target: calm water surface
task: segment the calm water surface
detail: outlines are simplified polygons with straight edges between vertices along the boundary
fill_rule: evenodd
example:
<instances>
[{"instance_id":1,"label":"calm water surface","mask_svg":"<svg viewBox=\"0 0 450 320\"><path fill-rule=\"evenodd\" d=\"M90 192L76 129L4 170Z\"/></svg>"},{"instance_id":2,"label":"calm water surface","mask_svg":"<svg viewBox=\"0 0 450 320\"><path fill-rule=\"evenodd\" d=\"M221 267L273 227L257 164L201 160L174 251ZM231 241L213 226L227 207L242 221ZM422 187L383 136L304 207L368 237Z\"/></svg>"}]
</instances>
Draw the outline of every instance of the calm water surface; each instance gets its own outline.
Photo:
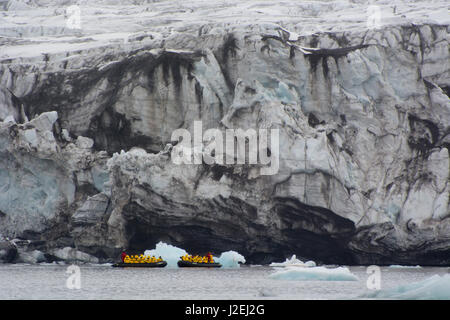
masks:
<instances>
[{"instance_id":1,"label":"calm water surface","mask_svg":"<svg viewBox=\"0 0 450 320\"><path fill-rule=\"evenodd\" d=\"M275 272L274 268L263 266L242 266L236 269L173 269L169 268L155 269L125 269L113 268L109 265L80 265L81 289L67 289L66 282L70 274L66 273L68 265L35 265L17 264L15 265L0 265L0 299L55 299L60 300L71 299L209 299L351 299L360 297L371 290L367 289L366 283L368 276L365 267L350 267L351 272L358 277L360 281L299 281L277 280L269 278L270 274ZM381 267L381 287L385 289L422 280L436 274L442 275L450 272L450 268L399 268Z\"/></svg>"}]
</instances>

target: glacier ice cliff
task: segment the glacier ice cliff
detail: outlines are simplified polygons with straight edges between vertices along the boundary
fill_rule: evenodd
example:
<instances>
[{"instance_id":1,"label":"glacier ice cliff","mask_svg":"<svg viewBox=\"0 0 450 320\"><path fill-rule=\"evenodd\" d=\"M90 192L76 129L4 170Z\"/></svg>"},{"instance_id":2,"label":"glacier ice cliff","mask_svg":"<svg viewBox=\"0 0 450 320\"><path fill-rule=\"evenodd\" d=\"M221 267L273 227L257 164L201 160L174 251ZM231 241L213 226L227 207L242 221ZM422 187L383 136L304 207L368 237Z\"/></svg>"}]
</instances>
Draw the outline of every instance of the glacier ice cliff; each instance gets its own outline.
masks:
<instances>
[{"instance_id":1,"label":"glacier ice cliff","mask_svg":"<svg viewBox=\"0 0 450 320\"><path fill-rule=\"evenodd\" d=\"M5 1L0 25L0 262L57 260L112 261L123 248L143 251L162 241L196 252L236 250L250 262L265 263L295 255L325 263L443 265L450 263L449 157L450 143L450 70L448 17L435 13L446 9L445 2L397 2L395 11L383 0L379 7L387 12L380 27L368 29L363 18L368 4L356 2L286 2L284 8L263 2L233 1L214 3L198 0L173 7L166 1L115 4L106 0L96 6L81 5L83 27L77 31L64 26L64 7L48 1ZM262 175L260 165L176 165L170 160L177 147L170 134L179 127L192 131L195 120L201 120L204 128L280 129L279 170L276 175ZM107 21L112 14L116 22Z\"/></svg>"}]
</instances>

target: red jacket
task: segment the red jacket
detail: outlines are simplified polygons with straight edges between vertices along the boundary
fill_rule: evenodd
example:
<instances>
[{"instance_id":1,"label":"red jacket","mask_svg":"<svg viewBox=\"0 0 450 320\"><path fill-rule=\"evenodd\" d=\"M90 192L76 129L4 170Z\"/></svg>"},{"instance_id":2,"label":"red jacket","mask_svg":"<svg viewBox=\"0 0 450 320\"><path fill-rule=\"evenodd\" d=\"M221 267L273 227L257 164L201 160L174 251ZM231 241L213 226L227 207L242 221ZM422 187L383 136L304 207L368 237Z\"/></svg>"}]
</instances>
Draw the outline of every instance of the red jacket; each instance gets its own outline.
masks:
<instances>
[{"instance_id":1,"label":"red jacket","mask_svg":"<svg viewBox=\"0 0 450 320\"><path fill-rule=\"evenodd\" d=\"M123 263L125 258L126 257L126 253L124 252L122 252L121 257Z\"/></svg>"}]
</instances>

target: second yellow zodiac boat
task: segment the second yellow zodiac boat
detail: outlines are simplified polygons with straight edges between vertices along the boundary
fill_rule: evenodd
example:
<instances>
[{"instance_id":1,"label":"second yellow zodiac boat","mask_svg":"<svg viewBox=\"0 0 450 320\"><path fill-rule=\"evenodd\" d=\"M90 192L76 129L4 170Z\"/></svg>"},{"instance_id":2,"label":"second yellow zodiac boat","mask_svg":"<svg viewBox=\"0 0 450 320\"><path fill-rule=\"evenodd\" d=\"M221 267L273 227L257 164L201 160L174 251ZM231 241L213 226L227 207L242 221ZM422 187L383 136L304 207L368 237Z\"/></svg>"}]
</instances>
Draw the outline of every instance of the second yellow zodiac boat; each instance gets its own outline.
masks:
<instances>
[{"instance_id":1,"label":"second yellow zodiac boat","mask_svg":"<svg viewBox=\"0 0 450 320\"><path fill-rule=\"evenodd\" d=\"M187 254L181 257L177 264L180 267L190 267L211 268L218 268L222 266L220 263L214 262L214 260L212 254L208 253L207 255L202 257L197 255L193 256Z\"/></svg>"},{"instance_id":2,"label":"second yellow zodiac boat","mask_svg":"<svg viewBox=\"0 0 450 320\"><path fill-rule=\"evenodd\" d=\"M222 265L219 263L198 263L196 262L184 261L181 260L177 263L179 267L191 267L210 268L220 268Z\"/></svg>"}]
</instances>

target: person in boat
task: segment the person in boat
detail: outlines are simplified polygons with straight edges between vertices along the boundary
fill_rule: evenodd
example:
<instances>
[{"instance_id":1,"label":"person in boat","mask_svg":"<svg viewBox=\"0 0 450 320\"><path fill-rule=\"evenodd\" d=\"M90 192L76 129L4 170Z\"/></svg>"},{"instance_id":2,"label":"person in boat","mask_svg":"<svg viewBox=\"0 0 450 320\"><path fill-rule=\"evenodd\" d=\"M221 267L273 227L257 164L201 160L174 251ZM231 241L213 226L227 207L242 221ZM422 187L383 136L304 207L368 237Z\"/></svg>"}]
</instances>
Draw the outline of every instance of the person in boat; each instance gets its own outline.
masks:
<instances>
[{"instance_id":1,"label":"person in boat","mask_svg":"<svg viewBox=\"0 0 450 320\"><path fill-rule=\"evenodd\" d=\"M212 255L209 251L207 254L207 262L210 263L214 263L214 260Z\"/></svg>"},{"instance_id":2,"label":"person in boat","mask_svg":"<svg viewBox=\"0 0 450 320\"><path fill-rule=\"evenodd\" d=\"M126 262L125 261L125 259L127 255L124 250L123 252L122 250L121 257L122 263Z\"/></svg>"}]
</instances>

